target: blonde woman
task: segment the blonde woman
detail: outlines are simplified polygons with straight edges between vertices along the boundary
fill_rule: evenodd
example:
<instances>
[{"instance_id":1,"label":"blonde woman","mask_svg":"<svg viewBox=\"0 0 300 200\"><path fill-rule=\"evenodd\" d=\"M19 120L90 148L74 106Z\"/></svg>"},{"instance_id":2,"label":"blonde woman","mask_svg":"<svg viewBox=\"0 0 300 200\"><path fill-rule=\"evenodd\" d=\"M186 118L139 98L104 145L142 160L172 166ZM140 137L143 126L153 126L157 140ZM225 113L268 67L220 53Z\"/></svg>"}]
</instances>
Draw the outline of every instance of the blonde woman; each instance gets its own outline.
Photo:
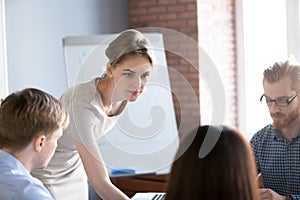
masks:
<instances>
[{"instance_id":1,"label":"blonde woman","mask_svg":"<svg viewBox=\"0 0 300 200\"><path fill-rule=\"evenodd\" d=\"M107 64L105 73L99 77L71 88L62 95L61 101L66 107L70 115L70 125L63 136L59 141L57 150L49 165L46 169L34 172L33 174L42 180L44 184L51 192L57 200L72 200L77 199L84 200L88 200L88 190L87 179L101 198L108 200L117 200L130 199L126 195L111 183L105 164L101 159L101 153L99 152L96 140L112 129L119 117L123 112L128 102L135 102L142 93L152 71L153 59L150 52L150 43L141 32L130 29L119 34L108 46L104 52L109 60Z\"/></svg>"}]
</instances>

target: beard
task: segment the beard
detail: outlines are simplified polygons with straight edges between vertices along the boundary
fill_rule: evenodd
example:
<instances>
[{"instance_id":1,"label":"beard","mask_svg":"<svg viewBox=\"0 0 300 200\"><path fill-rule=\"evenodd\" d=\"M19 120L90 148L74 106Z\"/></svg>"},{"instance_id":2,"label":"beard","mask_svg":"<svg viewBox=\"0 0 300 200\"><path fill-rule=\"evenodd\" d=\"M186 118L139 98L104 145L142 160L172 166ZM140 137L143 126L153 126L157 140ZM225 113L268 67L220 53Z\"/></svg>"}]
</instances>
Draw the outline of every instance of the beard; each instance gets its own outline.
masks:
<instances>
[{"instance_id":1,"label":"beard","mask_svg":"<svg viewBox=\"0 0 300 200\"><path fill-rule=\"evenodd\" d=\"M294 110L293 111L287 115L284 114L279 112L272 114L271 115L271 116L273 120L273 124L276 129L280 130L287 127L290 123L299 117L299 108ZM282 118L280 120L276 119L278 118Z\"/></svg>"}]
</instances>

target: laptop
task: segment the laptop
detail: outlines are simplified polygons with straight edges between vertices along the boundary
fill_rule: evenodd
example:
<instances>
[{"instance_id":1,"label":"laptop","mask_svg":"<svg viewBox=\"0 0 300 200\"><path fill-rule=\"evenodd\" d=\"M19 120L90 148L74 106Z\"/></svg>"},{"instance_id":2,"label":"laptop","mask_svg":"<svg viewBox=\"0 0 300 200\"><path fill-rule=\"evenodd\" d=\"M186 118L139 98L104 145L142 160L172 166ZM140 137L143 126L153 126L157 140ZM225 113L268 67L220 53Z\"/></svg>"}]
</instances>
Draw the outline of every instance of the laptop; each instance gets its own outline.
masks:
<instances>
[{"instance_id":1,"label":"laptop","mask_svg":"<svg viewBox=\"0 0 300 200\"><path fill-rule=\"evenodd\" d=\"M133 200L163 200L165 198L166 194L167 193L161 192L138 192L130 199Z\"/></svg>"}]
</instances>

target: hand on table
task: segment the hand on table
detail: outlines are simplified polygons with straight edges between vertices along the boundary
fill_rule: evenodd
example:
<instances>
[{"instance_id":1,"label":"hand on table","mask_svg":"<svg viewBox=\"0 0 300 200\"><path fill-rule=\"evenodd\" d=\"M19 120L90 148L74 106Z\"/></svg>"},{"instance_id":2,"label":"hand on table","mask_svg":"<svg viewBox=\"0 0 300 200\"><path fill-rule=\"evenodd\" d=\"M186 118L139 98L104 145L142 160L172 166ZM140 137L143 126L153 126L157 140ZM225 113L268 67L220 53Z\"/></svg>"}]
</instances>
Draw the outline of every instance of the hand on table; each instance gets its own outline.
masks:
<instances>
[{"instance_id":1,"label":"hand on table","mask_svg":"<svg viewBox=\"0 0 300 200\"><path fill-rule=\"evenodd\" d=\"M264 189L259 189L259 193L261 200L285 200L287 199L286 196L279 195L279 194L274 191L270 189L262 188Z\"/></svg>"}]
</instances>

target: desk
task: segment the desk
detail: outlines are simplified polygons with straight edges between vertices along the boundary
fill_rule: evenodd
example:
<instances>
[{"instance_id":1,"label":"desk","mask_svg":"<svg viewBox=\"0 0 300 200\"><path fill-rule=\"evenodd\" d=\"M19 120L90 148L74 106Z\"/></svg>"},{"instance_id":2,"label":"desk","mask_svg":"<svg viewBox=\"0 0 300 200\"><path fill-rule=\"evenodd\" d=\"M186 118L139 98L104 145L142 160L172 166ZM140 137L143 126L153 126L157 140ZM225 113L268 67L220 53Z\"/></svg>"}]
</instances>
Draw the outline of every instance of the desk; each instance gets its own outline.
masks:
<instances>
[{"instance_id":1,"label":"desk","mask_svg":"<svg viewBox=\"0 0 300 200\"><path fill-rule=\"evenodd\" d=\"M127 195L131 197L137 192L165 192L167 188L167 183L169 176L169 174L162 174L160 175L138 175L130 177L118 177L112 178L112 182L121 190Z\"/></svg>"}]
</instances>

